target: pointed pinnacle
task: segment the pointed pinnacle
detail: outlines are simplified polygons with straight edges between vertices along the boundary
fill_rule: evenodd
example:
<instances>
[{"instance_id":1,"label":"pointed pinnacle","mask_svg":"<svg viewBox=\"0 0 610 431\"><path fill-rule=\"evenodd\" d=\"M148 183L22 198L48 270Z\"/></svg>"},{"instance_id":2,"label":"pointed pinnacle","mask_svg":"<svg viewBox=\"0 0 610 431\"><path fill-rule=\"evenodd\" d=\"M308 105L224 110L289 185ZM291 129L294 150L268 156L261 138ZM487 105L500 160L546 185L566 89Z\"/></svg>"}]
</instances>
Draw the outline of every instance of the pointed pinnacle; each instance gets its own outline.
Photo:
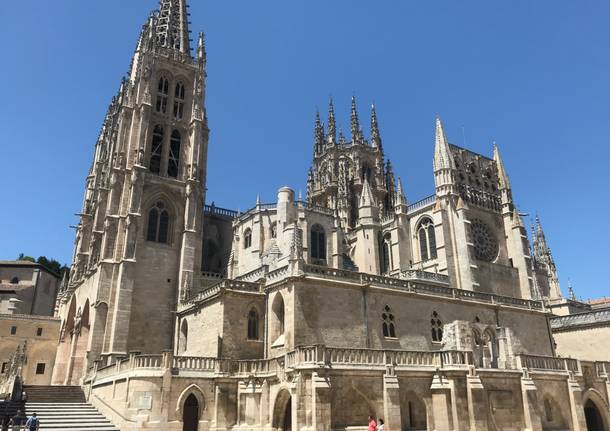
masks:
<instances>
[{"instance_id":1,"label":"pointed pinnacle","mask_svg":"<svg viewBox=\"0 0 610 431\"><path fill-rule=\"evenodd\" d=\"M493 160L495 161L498 173L498 180L500 189L510 189L510 184L509 179L507 174L497 146L495 140L493 143Z\"/></svg>"},{"instance_id":2,"label":"pointed pinnacle","mask_svg":"<svg viewBox=\"0 0 610 431\"><path fill-rule=\"evenodd\" d=\"M332 144L336 142L336 126L334 109L332 97L329 98L328 119L328 142Z\"/></svg>"},{"instance_id":3,"label":"pointed pinnacle","mask_svg":"<svg viewBox=\"0 0 610 431\"><path fill-rule=\"evenodd\" d=\"M436 116L435 137L434 164L435 169L454 169L455 166L452 153L446 136L443 127L440 117Z\"/></svg>"},{"instance_id":4,"label":"pointed pinnacle","mask_svg":"<svg viewBox=\"0 0 610 431\"><path fill-rule=\"evenodd\" d=\"M355 96L352 96L351 107L351 129L352 141L356 141L359 136L359 132L360 128L358 116Z\"/></svg>"}]
</instances>

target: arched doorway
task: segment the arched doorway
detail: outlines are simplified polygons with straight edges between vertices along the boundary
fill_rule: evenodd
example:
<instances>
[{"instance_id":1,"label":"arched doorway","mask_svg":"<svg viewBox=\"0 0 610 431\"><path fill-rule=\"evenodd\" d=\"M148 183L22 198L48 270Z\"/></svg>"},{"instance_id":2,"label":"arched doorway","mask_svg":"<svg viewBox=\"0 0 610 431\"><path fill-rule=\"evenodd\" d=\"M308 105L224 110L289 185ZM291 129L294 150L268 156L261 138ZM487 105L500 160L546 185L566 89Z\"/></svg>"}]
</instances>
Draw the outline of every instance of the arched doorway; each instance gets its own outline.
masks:
<instances>
[{"instance_id":1,"label":"arched doorway","mask_svg":"<svg viewBox=\"0 0 610 431\"><path fill-rule=\"evenodd\" d=\"M199 413L200 408L199 403L195 395L191 393L185 401L183 409L183 431L198 431Z\"/></svg>"},{"instance_id":2,"label":"arched doorway","mask_svg":"<svg viewBox=\"0 0 610 431\"><path fill-rule=\"evenodd\" d=\"M273 414L273 419L272 426L278 431L291 431L292 417L292 403L291 396L288 390L282 389L276 397Z\"/></svg>"},{"instance_id":3,"label":"arched doorway","mask_svg":"<svg viewBox=\"0 0 610 431\"><path fill-rule=\"evenodd\" d=\"M593 401L590 399L585 403L584 407L587 429L589 431L606 431L604 427L604 423L601 414L599 410Z\"/></svg>"}]
</instances>

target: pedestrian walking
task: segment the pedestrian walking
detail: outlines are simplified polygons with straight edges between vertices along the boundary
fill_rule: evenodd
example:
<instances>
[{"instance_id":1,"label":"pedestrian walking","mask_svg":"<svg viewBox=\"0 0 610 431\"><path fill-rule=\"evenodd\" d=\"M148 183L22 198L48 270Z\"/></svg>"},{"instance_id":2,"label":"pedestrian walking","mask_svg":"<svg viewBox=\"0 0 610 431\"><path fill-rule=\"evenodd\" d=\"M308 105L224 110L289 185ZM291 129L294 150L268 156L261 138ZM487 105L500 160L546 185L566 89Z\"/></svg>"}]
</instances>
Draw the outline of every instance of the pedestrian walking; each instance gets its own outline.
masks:
<instances>
[{"instance_id":1,"label":"pedestrian walking","mask_svg":"<svg viewBox=\"0 0 610 431\"><path fill-rule=\"evenodd\" d=\"M377 431L377 424L371 415L369 415L368 418L368 431Z\"/></svg>"},{"instance_id":2,"label":"pedestrian walking","mask_svg":"<svg viewBox=\"0 0 610 431\"><path fill-rule=\"evenodd\" d=\"M384 420L381 418L378 419L379 424L377 428L377 431L386 431L385 428Z\"/></svg>"},{"instance_id":3,"label":"pedestrian walking","mask_svg":"<svg viewBox=\"0 0 610 431\"><path fill-rule=\"evenodd\" d=\"M10 415L6 414L3 419L1 423L1 430L4 431L9 431L9 424L11 420Z\"/></svg>"},{"instance_id":4,"label":"pedestrian walking","mask_svg":"<svg viewBox=\"0 0 610 431\"><path fill-rule=\"evenodd\" d=\"M26 431L38 431L39 429L39 420L35 412L27 419L25 426Z\"/></svg>"},{"instance_id":5,"label":"pedestrian walking","mask_svg":"<svg viewBox=\"0 0 610 431\"><path fill-rule=\"evenodd\" d=\"M12 417L9 423L9 427L12 427L12 431L21 431L23 426L25 422L25 417L21 415L21 410L18 410L15 416Z\"/></svg>"}]
</instances>

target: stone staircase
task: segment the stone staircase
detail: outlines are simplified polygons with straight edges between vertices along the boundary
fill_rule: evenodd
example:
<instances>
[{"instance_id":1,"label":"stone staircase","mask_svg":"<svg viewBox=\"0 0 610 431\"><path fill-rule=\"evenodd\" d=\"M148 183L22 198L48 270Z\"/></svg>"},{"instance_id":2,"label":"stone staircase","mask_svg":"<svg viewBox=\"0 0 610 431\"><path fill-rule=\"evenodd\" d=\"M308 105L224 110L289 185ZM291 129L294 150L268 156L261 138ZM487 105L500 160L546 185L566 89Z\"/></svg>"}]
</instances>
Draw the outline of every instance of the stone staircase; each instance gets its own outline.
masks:
<instances>
[{"instance_id":1,"label":"stone staircase","mask_svg":"<svg viewBox=\"0 0 610 431\"><path fill-rule=\"evenodd\" d=\"M121 431L109 421L91 404L87 403L82 389L77 386L23 386L27 396L27 401L24 408L28 417L35 412L40 420L40 430L73 431Z\"/></svg>"}]
</instances>

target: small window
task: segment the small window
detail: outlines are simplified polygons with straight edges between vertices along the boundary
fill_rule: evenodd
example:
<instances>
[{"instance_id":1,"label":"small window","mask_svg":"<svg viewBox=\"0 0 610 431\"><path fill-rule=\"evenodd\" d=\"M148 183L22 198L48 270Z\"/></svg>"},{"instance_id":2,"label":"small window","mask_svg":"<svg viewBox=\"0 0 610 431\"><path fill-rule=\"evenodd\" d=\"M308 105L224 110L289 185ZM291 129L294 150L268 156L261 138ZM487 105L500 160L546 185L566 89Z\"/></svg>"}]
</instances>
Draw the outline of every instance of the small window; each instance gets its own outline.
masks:
<instances>
[{"instance_id":1,"label":"small window","mask_svg":"<svg viewBox=\"0 0 610 431\"><path fill-rule=\"evenodd\" d=\"M247 249L251 247L252 243L252 233L250 229L246 229L245 233L244 234L244 248Z\"/></svg>"},{"instance_id":2,"label":"small window","mask_svg":"<svg viewBox=\"0 0 610 431\"><path fill-rule=\"evenodd\" d=\"M315 224L311 229L310 254L314 264L326 265L326 243L325 232L322 226Z\"/></svg>"},{"instance_id":3,"label":"small window","mask_svg":"<svg viewBox=\"0 0 610 431\"><path fill-rule=\"evenodd\" d=\"M437 252L435 234L435 230L434 225L431 219L426 218L418 224L417 234L419 242L420 252L420 260L424 261L437 258Z\"/></svg>"},{"instance_id":4,"label":"small window","mask_svg":"<svg viewBox=\"0 0 610 431\"><path fill-rule=\"evenodd\" d=\"M249 313L248 318L248 340L258 340L259 338L258 323L259 319L258 318L258 314L255 309L251 309Z\"/></svg>"},{"instance_id":5,"label":"small window","mask_svg":"<svg viewBox=\"0 0 610 431\"><path fill-rule=\"evenodd\" d=\"M11 326L10 333L12 335L16 335L17 329L17 327L15 326Z\"/></svg>"},{"instance_id":6,"label":"small window","mask_svg":"<svg viewBox=\"0 0 610 431\"><path fill-rule=\"evenodd\" d=\"M386 305L382 314L382 328L383 336L387 338L396 338L395 325L395 318L391 311L391 308L387 305Z\"/></svg>"},{"instance_id":7,"label":"small window","mask_svg":"<svg viewBox=\"0 0 610 431\"><path fill-rule=\"evenodd\" d=\"M173 130L170 141L170 147L168 163L168 169L167 173L169 177L177 178L179 171L179 166L181 143L181 133L177 130Z\"/></svg>"},{"instance_id":8,"label":"small window","mask_svg":"<svg viewBox=\"0 0 610 431\"><path fill-rule=\"evenodd\" d=\"M443 328L442 323L438 314L435 310L432 314L431 321L431 327L432 341L435 342L440 342L442 341L443 333Z\"/></svg>"},{"instance_id":9,"label":"small window","mask_svg":"<svg viewBox=\"0 0 610 431\"><path fill-rule=\"evenodd\" d=\"M277 223L275 222L274 221L271 225L271 238L276 238L277 236Z\"/></svg>"},{"instance_id":10,"label":"small window","mask_svg":"<svg viewBox=\"0 0 610 431\"><path fill-rule=\"evenodd\" d=\"M174 109L173 113L175 119L180 120L183 118L184 105L185 93L185 88L182 82L177 83L175 88L174 103Z\"/></svg>"},{"instance_id":11,"label":"small window","mask_svg":"<svg viewBox=\"0 0 610 431\"><path fill-rule=\"evenodd\" d=\"M7 362L3 362L0 369L0 374L5 374L7 372L8 364Z\"/></svg>"},{"instance_id":12,"label":"small window","mask_svg":"<svg viewBox=\"0 0 610 431\"><path fill-rule=\"evenodd\" d=\"M160 113L166 113L167 109L168 98L169 92L169 82L167 78L161 77L158 84L158 91L156 105L156 111Z\"/></svg>"},{"instance_id":13,"label":"small window","mask_svg":"<svg viewBox=\"0 0 610 431\"><path fill-rule=\"evenodd\" d=\"M38 363L36 366L36 374L39 375L43 375L45 374L45 370L46 364L44 363Z\"/></svg>"},{"instance_id":14,"label":"small window","mask_svg":"<svg viewBox=\"0 0 610 431\"><path fill-rule=\"evenodd\" d=\"M163 152L164 130L162 126L158 125L154 127L152 140L150 162L149 169L152 173L159 174L161 169L161 161Z\"/></svg>"},{"instance_id":15,"label":"small window","mask_svg":"<svg viewBox=\"0 0 610 431\"><path fill-rule=\"evenodd\" d=\"M11 284L18 284L19 282L19 278L15 276L16 277L13 277L10 281Z\"/></svg>"},{"instance_id":16,"label":"small window","mask_svg":"<svg viewBox=\"0 0 610 431\"><path fill-rule=\"evenodd\" d=\"M168 243L169 227L170 223L169 218L169 214L164 205L163 202L158 202L155 206L149 210L148 217L147 235L146 237L148 241L163 243Z\"/></svg>"},{"instance_id":17,"label":"small window","mask_svg":"<svg viewBox=\"0 0 610 431\"><path fill-rule=\"evenodd\" d=\"M43 328L37 328L37 330L36 334L38 337L42 336L43 330Z\"/></svg>"}]
</instances>

